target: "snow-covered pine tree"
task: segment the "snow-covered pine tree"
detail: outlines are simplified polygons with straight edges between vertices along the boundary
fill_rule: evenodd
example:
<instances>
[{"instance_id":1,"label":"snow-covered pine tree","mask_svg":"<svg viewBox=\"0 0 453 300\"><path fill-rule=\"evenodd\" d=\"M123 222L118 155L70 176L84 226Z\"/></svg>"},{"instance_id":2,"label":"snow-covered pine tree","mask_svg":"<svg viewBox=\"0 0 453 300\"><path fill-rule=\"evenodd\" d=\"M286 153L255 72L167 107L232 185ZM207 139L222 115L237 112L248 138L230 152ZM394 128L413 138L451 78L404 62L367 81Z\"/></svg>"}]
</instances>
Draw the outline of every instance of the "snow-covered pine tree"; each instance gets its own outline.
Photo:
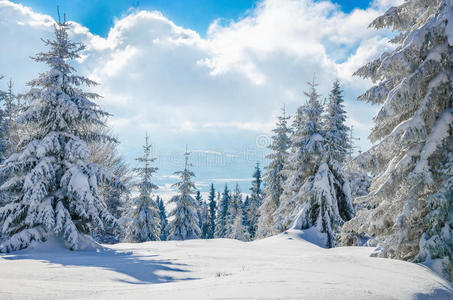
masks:
<instances>
[{"instance_id":1,"label":"snow-covered pine tree","mask_svg":"<svg viewBox=\"0 0 453 300\"><path fill-rule=\"evenodd\" d=\"M344 101L339 81L337 80L333 83L333 87L330 93L327 105L326 112L324 119L325 133L325 151L328 156L327 159L330 161L337 161L341 166L345 162L352 147L350 136L351 129L345 124L347 116L344 107Z\"/></svg>"},{"instance_id":2,"label":"snow-covered pine tree","mask_svg":"<svg viewBox=\"0 0 453 300\"><path fill-rule=\"evenodd\" d=\"M284 170L288 176L284 186L284 191L280 200L280 206L273 215L276 221L275 228L281 231L287 229L292 223L295 228L307 228L314 227L319 233L325 233L326 247L333 247L335 243L335 236L340 226L347 220L352 209L350 196L345 193L348 189L347 182L340 176L337 168L331 168L335 163L329 158L334 156L325 152L326 148L325 129L323 119L323 108L320 102L320 97L316 90L316 83L309 83L310 92L304 94L309 98L306 104L300 107L295 122L295 131L292 137L292 149L287 163Z\"/></svg>"},{"instance_id":3,"label":"snow-covered pine tree","mask_svg":"<svg viewBox=\"0 0 453 300\"><path fill-rule=\"evenodd\" d=\"M156 202L158 206L160 219L160 226L161 224L160 233L160 240L163 241L167 240L168 230L168 221L166 212L165 205L162 198L158 196L157 197Z\"/></svg>"},{"instance_id":4,"label":"snow-covered pine tree","mask_svg":"<svg viewBox=\"0 0 453 300\"><path fill-rule=\"evenodd\" d=\"M215 237L218 238L225 238L228 232L227 233L228 227L228 222L230 221L229 216L229 210L231 199L231 195L229 190L227 184L225 184L225 187L220 199L218 202L219 202L218 214L216 219L217 223L216 222Z\"/></svg>"},{"instance_id":5,"label":"snow-covered pine tree","mask_svg":"<svg viewBox=\"0 0 453 300\"><path fill-rule=\"evenodd\" d=\"M153 174L159 169L152 166L152 165L156 158L151 157L151 144L149 144L148 135L146 135L145 144L143 147L143 156L135 159L143 165L134 169L134 170L141 180L135 186L138 190L138 195L130 200L124 213L123 219L125 223L125 236L124 240L127 242L143 242L160 240L160 234L161 228L159 210L152 194L154 190L158 189L157 185L153 184L151 180Z\"/></svg>"},{"instance_id":6,"label":"snow-covered pine tree","mask_svg":"<svg viewBox=\"0 0 453 300\"><path fill-rule=\"evenodd\" d=\"M13 200L0 209L0 220L3 238L0 249L7 252L28 247L34 241L44 241L52 236L63 240L70 249L80 249L88 240L87 236L93 228L102 228L104 224L116 222L115 218L108 212L98 193L98 186L104 183L120 185L112 173L95 164L88 162L90 154L87 143L94 140L111 140L111 138L90 130L93 126L102 124L101 118L108 116L93 101L99 95L81 90L83 85L92 86L96 83L84 77L75 74L75 70L69 63L72 59L77 59L85 48L82 44L70 41L68 35L69 23L59 21L55 26L55 40L44 40L45 44L51 48L48 52L37 54L33 59L38 62L44 62L50 67L49 71L40 74L38 78L29 82L31 89L24 96L29 104L18 120L32 129L29 136L23 137L22 142L18 147L18 152L11 155L0 167L0 176L9 177L8 181L2 185L2 190L14 195Z\"/></svg>"},{"instance_id":7,"label":"snow-covered pine tree","mask_svg":"<svg viewBox=\"0 0 453 300\"><path fill-rule=\"evenodd\" d=\"M242 195L238 183L236 185L231 198L231 202L229 206L229 210L227 226L227 231L226 238L236 239L244 241L248 241L250 238L247 227L243 223L243 214L242 205L243 207Z\"/></svg>"},{"instance_id":8,"label":"snow-covered pine tree","mask_svg":"<svg viewBox=\"0 0 453 300\"><path fill-rule=\"evenodd\" d=\"M291 133L291 129L287 125L288 120L290 117L286 115L285 109L283 106L282 115L278 117L277 126L273 131L272 142L269 146L269 148L272 152L266 157L270 160L269 165L265 168L266 172L264 176L264 181L265 185L264 190L265 197L259 211L260 216L258 222L257 238L267 237L276 233L273 229L274 221L272 216L279 205L279 199L283 191L283 184L286 179L282 171L285 163L288 157L288 151L291 145L291 141L289 137Z\"/></svg>"},{"instance_id":9,"label":"snow-covered pine tree","mask_svg":"<svg viewBox=\"0 0 453 300\"><path fill-rule=\"evenodd\" d=\"M191 178L195 176L193 172L189 170L189 162L188 162L190 154L186 148L185 157L185 167L183 171L175 172L175 175L180 175L180 181L172 186L177 188L179 192L176 196L172 197L170 201L176 204L175 209L168 215L174 217L169 224L169 233L168 240L177 240L196 239L200 237L201 233L198 223L199 223L198 213L198 204L192 196L194 194L195 186Z\"/></svg>"},{"instance_id":10,"label":"snow-covered pine tree","mask_svg":"<svg viewBox=\"0 0 453 300\"><path fill-rule=\"evenodd\" d=\"M355 74L373 80L375 85L358 98L363 101L382 105L374 120L374 126L369 137L375 145L356 160L375 174L368 197L372 209L360 211L356 217L345 225L344 232L367 233L380 248L376 255L431 264L438 263L444 275L453 279L453 227L451 155L453 148L452 130L453 118L453 72L453 14L451 0L409 0L398 6L390 8L386 13L372 22L370 26L378 29L388 27L400 33L391 41L397 45L394 50L387 52L358 70Z\"/></svg>"},{"instance_id":11,"label":"snow-covered pine tree","mask_svg":"<svg viewBox=\"0 0 453 300\"><path fill-rule=\"evenodd\" d=\"M312 92L308 94L309 100L303 105L298 108L297 113L293 122L293 133L291 136L291 149L288 159L282 172L287 178L284 184L284 190L280 198L280 204L274 215L275 224L273 228L279 232L287 230L294 221L301 210L305 201L304 196L304 185L307 179L315 173L321 163L322 155L324 151L324 140L322 136L322 114L323 110L316 89L314 82L309 84Z\"/></svg>"},{"instance_id":12,"label":"snow-covered pine tree","mask_svg":"<svg viewBox=\"0 0 453 300\"><path fill-rule=\"evenodd\" d=\"M341 218L341 225L352 218L354 214L353 199L351 193L350 183L345 168L345 164L350 155L352 147L351 130L345 123L347 118L346 112L344 109L344 102L340 82L336 80L330 93L324 118L325 152L324 156L332 176L330 186L333 201L337 203L338 208L338 212ZM334 229L336 233L338 228Z\"/></svg>"},{"instance_id":13,"label":"snow-covered pine tree","mask_svg":"<svg viewBox=\"0 0 453 300\"><path fill-rule=\"evenodd\" d=\"M254 180L252 181L251 194L249 200L248 206L247 207L247 211L248 231L251 239L254 239L258 228L259 210L262 203L263 196L263 192L261 186L262 183L261 172L259 165L257 161L253 175Z\"/></svg>"},{"instance_id":14,"label":"snow-covered pine tree","mask_svg":"<svg viewBox=\"0 0 453 300\"><path fill-rule=\"evenodd\" d=\"M215 185L211 184L209 195L209 222L207 238L209 239L213 239L215 234L216 218L217 209L217 205L215 199L215 191L214 186Z\"/></svg>"}]
</instances>

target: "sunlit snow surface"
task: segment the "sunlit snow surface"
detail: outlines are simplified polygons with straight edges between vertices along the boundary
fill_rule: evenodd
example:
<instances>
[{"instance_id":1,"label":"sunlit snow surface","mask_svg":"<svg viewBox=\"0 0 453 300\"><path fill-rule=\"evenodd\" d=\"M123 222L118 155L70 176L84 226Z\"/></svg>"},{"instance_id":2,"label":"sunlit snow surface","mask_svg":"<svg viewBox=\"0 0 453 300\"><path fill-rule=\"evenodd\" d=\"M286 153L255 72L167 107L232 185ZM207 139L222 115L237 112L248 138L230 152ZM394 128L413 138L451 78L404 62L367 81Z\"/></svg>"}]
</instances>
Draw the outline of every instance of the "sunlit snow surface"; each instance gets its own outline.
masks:
<instances>
[{"instance_id":1,"label":"sunlit snow surface","mask_svg":"<svg viewBox=\"0 0 453 300\"><path fill-rule=\"evenodd\" d=\"M292 230L281 235L248 243L228 239L155 242L136 244L119 244L99 249L71 252L54 240L34 248L0 256L0 299L77 299L82 298L103 299L255 299L453 299L453 286L423 266L401 261L368 257L373 249L356 247L325 249L304 240L304 236L312 242L316 242L316 235L298 230Z\"/></svg>"}]
</instances>

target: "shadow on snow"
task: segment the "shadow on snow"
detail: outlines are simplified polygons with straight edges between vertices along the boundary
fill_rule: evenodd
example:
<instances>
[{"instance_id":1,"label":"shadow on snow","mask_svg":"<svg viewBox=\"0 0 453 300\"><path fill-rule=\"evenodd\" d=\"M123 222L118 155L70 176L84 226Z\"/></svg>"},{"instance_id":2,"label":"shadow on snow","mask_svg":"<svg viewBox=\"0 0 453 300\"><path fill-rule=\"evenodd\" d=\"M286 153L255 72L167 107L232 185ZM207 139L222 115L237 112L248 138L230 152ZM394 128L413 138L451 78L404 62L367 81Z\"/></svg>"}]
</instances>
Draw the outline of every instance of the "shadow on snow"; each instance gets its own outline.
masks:
<instances>
[{"instance_id":1,"label":"shadow on snow","mask_svg":"<svg viewBox=\"0 0 453 300\"><path fill-rule=\"evenodd\" d=\"M151 284L164 283L176 281L190 280L199 279L189 277L177 278L170 276L160 275L156 274L163 271L170 272L187 273L191 271L183 268L188 264L177 263L170 260L156 258L159 255L147 255L145 256L135 255L131 252L122 252L107 248L103 248L97 251L73 251L67 250L55 252L31 252L31 250L25 250L2 255L3 259L8 260L19 260L28 259L49 262L47 263L58 264L64 266L75 266L98 267L127 275L133 277L136 281L130 280L118 279L118 281L133 284Z\"/></svg>"}]
</instances>

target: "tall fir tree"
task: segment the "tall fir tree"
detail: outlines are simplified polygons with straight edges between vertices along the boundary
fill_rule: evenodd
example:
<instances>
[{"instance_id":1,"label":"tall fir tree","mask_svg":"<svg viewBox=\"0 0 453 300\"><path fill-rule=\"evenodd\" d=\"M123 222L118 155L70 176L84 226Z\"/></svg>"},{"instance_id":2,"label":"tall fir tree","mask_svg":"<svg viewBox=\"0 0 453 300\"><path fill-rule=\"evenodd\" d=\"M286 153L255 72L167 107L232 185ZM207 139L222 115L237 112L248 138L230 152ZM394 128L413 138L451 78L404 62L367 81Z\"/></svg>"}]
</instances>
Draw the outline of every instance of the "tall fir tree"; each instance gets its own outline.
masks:
<instances>
[{"instance_id":1,"label":"tall fir tree","mask_svg":"<svg viewBox=\"0 0 453 300\"><path fill-rule=\"evenodd\" d=\"M270 160L269 165L265 168L266 172L264 176L264 180L265 186L264 191L265 197L259 211L260 215L258 223L258 228L257 237L262 238L277 233L273 228L274 223L273 214L279 205L279 201L280 197L283 192L283 184L287 178L282 171L285 163L288 157L288 151L291 145L290 135L292 130L287 125L288 120L290 117L286 115L285 109L283 106L282 115L278 117L277 126L273 131L272 142L269 147L271 153L265 157Z\"/></svg>"},{"instance_id":2,"label":"tall fir tree","mask_svg":"<svg viewBox=\"0 0 453 300\"><path fill-rule=\"evenodd\" d=\"M228 230L229 214L230 210L229 210L231 199L231 195L227 185L225 183L225 187L223 192L219 201L219 206L215 233L215 237L218 238L224 238L227 236Z\"/></svg>"},{"instance_id":3,"label":"tall fir tree","mask_svg":"<svg viewBox=\"0 0 453 300\"><path fill-rule=\"evenodd\" d=\"M195 176L193 172L189 170L189 158L190 154L186 148L185 157L185 167L183 171L175 172L175 175L179 175L181 181L173 185L173 186L177 188L179 192L177 195L171 198L170 202L175 203L176 207L171 212L169 216L174 216L169 225L169 234L168 239L173 240L177 240L196 239L200 237L201 231L199 227L198 208L198 204L192 196L195 192L195 185L191 178Z\"/></svg>"},{"instance_id":4,"label":"tall fir tree","mask_svg":"<svg viewBox=\"0 0 453 300\"><path fill-rule=\"evenodd\" d=\"M258 227L259 209L262 203L263 197L261 172L259 162L257 162L255 168L253 175L252 187L250 189L251 193L248 205L246 209L248 225L248 230L250 237L250 239L254 239L256 235Z\"/></svg>"},{"instance_id":5,"label":"tall fir tree","mask_svg":"<svg viewBox=\"0 0 453 300\"><path fill-rule=\"evenodd\" d=\"M7 252L28 247L34 241L44 241L52 236L63 240L70 249L80 249L91 240L88 236L93 228L102 228L104 224L116 222L115 218L108 212L98 193L98 185L105 183L120 185L112 173L89 161L90 154L87 143L94 140L112 140L107 136L91 130L96 125L103 125L102 118L108 116L93 101L99 95L82 90L82 85L93 86L97 84L86 78L75 74L75 69L69 64L71 60L80 58L80 53L85 49L84 45L70 41L68 35L69 23L59 21L55 26L55 40L44 40L45 44L51 48L48 52L37 54L33 59L38 62L44 62L50 67L49 71L40 74L38 78L28 82L32 89L23 96L29 103L19 120L32 130L28 136L23 137L22 142L17 148L18 152L11 155L0 167L0 175L10 179L2 185L2 190L14 195L13 200L0 209L0 220L4 239L1 244L1 250Z\"/></svg>"},{"instance_id":6,"label":"tall fir tree","mask_svg":"<svg viewBox=\"0 0 453 300\"><path fill-rule=\"evenodd\" d=\"M337 80L333 82L333 87L330 93L327 105L326 112L324 119L325 130L326 148L325 150L328 156L327 159L330 161L335 161L342 165L344 164L349 154L352 147L351 134L351 129L345 124L347 117L344 107L344 101L339 81Z\"/></svg>"},{"instance_id":7,"label":"tall fir tree","mask_svg":"<svg viewBox=\"0 0 453 300\"><path fill-rule=\"evenodd\" d=\"M215 235L216 218L217 208L217 204L215 198L216 194L215 193L215 189L213 184L211 184L209 195L209 223L207 237L209 239L213 239Z\"/></svg>"},{"instance_id":8,"label":"tall fir tree","mask_svg":"<svg viewBox=\"0 0 453 300\"><path fill-rule=\"evenodd\" d=\"M329 145L325 136L325 126L323 118L323 108L316 89L315 81L309 83L310 91L304 94L308 97L307 103L299 108L295 123L295 131L292 137L292 149L285 170L287 178L279 207L274 214L276 221L275 228L281 230L286 230L291 225L295 227L304 229L313 227L317 231L325 235L325 246L334 247L336 240L336 235L341 225L349 218L352 211L352 204L347 182L340 172L341 168L335 165L335 161L327 151Z\"/></svg>"},{"instance_id":9,"label":"tall fir tree","mask_svg":"<svg viewBox=\"0 0 453 300\"><path fill-rule=\"evenodd\" d=\"M166 210L164 200L160 197L158 195L156 200L158 207L159 211L160 223L161 227L160 228L160 240L163 241L167 240L168 230L168 222Z\"/></svg>"},{"instance_id":10,"label":"tall fir tree","mask_svg":"<svg viewBox=\"0 0 453 300\"><path fill-rule=\"evenodd\" d=\"M371 79L376 84L358 98L363 101L382 105L374 120L374 126L369 137L375 145L356 159L357 163L369 169L374 176L367 199L371 209L359 212L356 218L346 224L344 230L346 241L351 242L349 233L366 233L379 247L376 255L404 260L422 262L439 266L443 274L453 280L453 197L452 162L453 140L452 135L453 113L453 72L453 17L451 1L445 0L422 1L418 0L409 0L398 6L390 8L386 13L373 21L370 26L377 29L390 28L399 33L392 40L396 47L358 70L355 75Z\"/></svg>"},{"instance_id":11,"label":"tall fir tree","mask_svg":"<svg viewBox=\"0 0 453 300\"><path fill-rule=\"evenodd\" d=\"M146 135L145 144L143 147L143 156L136 159L142 166L134 169L134 170L140 178L140 182L135 186L138 190L138 196L131 199L128 204L123 219L125 222L125 242L143 242L160 240L161 226L160 221L159 210L156 203L153 199L153 191L158 189L157 185L153 184L151 180L153 174L159 169L152 166L156 159L156 158L151 157L151 144L149 144L148 135Z\"/></svg>"},{"instance_id":12,"label":"tall fir tree","mask_svg":"<svg viewBox=\"0 0 453 300\"><path fill-rule=\"evenodd\" d=\"M336 80L330 93L324 118L325 151L324 158L329 168L332 200L336 203L341 220L337 219L340 227L344 222L349 220L353 217L354 213L353 201L350 184L347 174L345 164L350 157L352 147L351 130L346 124L347 115L344 106L344 101L339 81ZM338 227L334 229L336 234Z\"/></svg>"}]
</instances>

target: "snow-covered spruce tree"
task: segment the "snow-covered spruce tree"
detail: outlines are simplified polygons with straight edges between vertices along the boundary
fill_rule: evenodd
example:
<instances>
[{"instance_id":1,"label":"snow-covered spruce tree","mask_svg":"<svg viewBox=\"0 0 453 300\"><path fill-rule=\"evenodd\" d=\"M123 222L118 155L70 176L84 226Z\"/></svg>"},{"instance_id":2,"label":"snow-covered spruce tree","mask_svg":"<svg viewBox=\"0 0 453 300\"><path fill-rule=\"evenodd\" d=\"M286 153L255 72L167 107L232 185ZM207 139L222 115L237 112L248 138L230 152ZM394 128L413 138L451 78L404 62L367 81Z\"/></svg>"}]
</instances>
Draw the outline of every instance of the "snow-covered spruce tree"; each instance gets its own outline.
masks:
<instances>
[{"instance_id":1,"label":"snow-covered spruce tree","mask_svg":"<svg viewBox=\"0 0 453 300\"><path fill-rule=\"evenodd\" d=\"M330 93L325 114L323 118L324 123L325 149L324 158L328 166L332 176L330 184L331 193L333 197L333 201L337 203L338 208L338 212L342 220L340 223L350 220L354 216L354 211L350 185L348 177L345 168L345 164L350 155L352 149L351 130L345 123L347 118L346 112L344 109L344 102L339 81L336 80Z\"/></svg>"},{"instance_id":2,"label":"snow-covered spruce tree","mask_svg":"<svg viewBox=\"0 0 453 300\"><path fill-rule=\"evenodd\" d=\"M229 209L231 198L230 192L227 185L225 185L225 187L220 199L219 198L219 203L218 214L216 220L215 238L225 238L227 234L228 226L228 222L230 221L229 214L230 210Z\"/></svg>"},{"instance_id":3,"label":"snow-covered spruce tree","mask_svg":"<svg viewBox=\"0 0 453 300\"><path fill-rule=\"evenodd\" d=\"M201 231L199 227L198 208L198 204L192 196L195 192L195 185L192 181L192 177L195 176L193 172L189 170L189 164L188 162L190 153L186 149L185 156L185 167L183 171L175 172L175 175L180 175L180 181L172 186L177 188L179 192L176 196L172 197L170 201L176 204L175 209L171 211L170 216L174 216L169 225L169 233L168 240L176 240L197 239L201 236Z\"/></svg>"},{"instance_id":4,"label":"snow-covered spruce tree","mask_svg":"<svg viewBox=\"0 0 453 300\"><path fill-rule=\"evenodd\" d=\"M280 205L274 214L276 222L274 229L282 231L288 229L291 224L296 228L308 228L313 227L319 232L325 234L327 248L335 245L335 236L338 229L347 219L346 215L352 210L351 199L344 193L347 189L344 181L339 179L337 171L331 169L332 163L329 159L330 155L326 151L325 127L323 120L323 108L319 100L319 96L316 90L316 83L310 83L310 92L305 94L309 98L306 104L300 107L295 121L295 131L292 137L292 149L284 171L287 175L287 179L284 185L284 191L280 199Z\"/></svg>"},{"instance_id":5,"label":"snow-covered spruce tree","mask_svg":"<svg viewBox=\"0 0 453 300\"><path fill-rule=\"evenodd\" d=\"M160 228L160 240L163 241L167 240L168 230L168 221L166 212L165 205L162 198L158 196L157 195L156 201L159 210L160 222L161 227Z\"/></svg>"},{"instance_id":6,"label":"snow-covered spruce tree","mask_svg":"<svg viewBox=\"0 0 453 300\"><path fill-rule=\"evenodd\" d=\"M244 226L243 218L243 214L242 205L243 207L242 194L238 184L236 184L233 194L231 198L231 202L229 206L229 210L227 227L228 227L226 236L227 238L236 239L244 241L248 241L250 238L248 231L248 227Z\"/></svg>"},{"instance_id":7,"label":"snow-covered spruce tree","mask_svg":"<svg viewBox=\"0 0 453 300\"><path fill-rule=\"evenodd\" d=\"M337 80L333 83L333 87L330 93L328 100L325 117L324 116L325 136L325 151L328 156L327 159L330 161L335 161L342 165L345 162L352 147L350 136L351 129L345 124L347 116L344 107L344 101L339 81Z\"/></svg>"},{"instance_id":8,"label":"snow-covered spruce tree","mask_svg":"<svg viewBox=\"0 0 453 300\"><path fill-rule=\"evenodd\" d=\"M159 188L151 182L152 174L159 170L155 167L151 166L156 159L156 158L151 157L151 145L148 140L148 135L146 135L145 144L143 147L143 156L135 159L144 166L136 168L134 170L140 178L139 183L135 185L138 190L138 196L131 199L130 200L124 213L123 219L125 223L125 236L124 240L127 242L143 242L160 240L160 234L161 228L159 210L156 203L153 199L153 191Z\"/></svg>"},{"instance_id":9,"label":"snow-covered spruce tree","mask_svg":"<svg viewBox=\"0 0 453 300\"><path fill-rule=\"evenodd\" d=\"M69 248L74 250L83 247L86 236L95 228L102 228L105 224L116 222L115 218L108 212L98 193L98 186L106 183L120 185L112 173L95 164L89 162L90 153L86 143L96 140L110 140L112 139L89 129L96 125L102 125L101 119L107 115L93 101L99 95L81 90L83 85L92 86L96 83L75 73L74 68L69 65L69 61L79 58L79 54L85 47L81 44L70 41L68 37L69 24L65 21L55 24L55 40L44 40L45 44L51 48L48 52L36 54L34 61L47 63L51 70L40 74L38 78L29 82L31 89L24 97L29 104L18 120L33 129L29 136L23 137L22 142L18 147L18 152L11 155L0 167L0 175L8 177L8 181L2 185L2 190L14 195L13 200L0 209L0 220L3 238L0 249L7 252L25 248L35 241L44 241L51 236L62 239Z\"/></svg>"},{"instance_id":10,"label":"snow-covered spruce tree","mask_svg":"<svg viewBox=\"0 0 453 300\"><path fill-rule=\"evenodd\" d=\"M264 176L264 180L265 186L264 191L265 197L259 211L260 216L258 222L258 227L257 238L263 238L277 233L273 230L274 221L272 216L279 205L279 201L280 197L283 192L283 184L286 179L282 171L285 163L288 157L288 151L291 145L290 137L291 130L287 125L288 120L290 117L286 115L285 109L283 106L282 115L278 117L277 127L273 130L274 134L272 137L272 142L269 146L269 148L272 152L267 157L270 161L269 165L265 168L266 172Z\"/></svg>"},{"instance_id":11,"label":"snow-covered spruce tree","mask_svg":"<svg viewBox=\"0 0 453 300\"><path fill-rule=\"evenodd\" d=\"M209 195L209 223L207 237L209 239L213 239L215 234L216 218L217 209L217 205L215 199L215 191L214 186L215 185L211 184Z\"/></svg>"},{"instance_id":12,"label":"snow-covered spruce tree","mask_svg":"<svg viewBox=\"0 0 453 300\"><path fill-rule=\"evenodd\" d=\"M253 175L254 180L252 182L251 193L246 211L247 215L248 227L248 231L251 239L254 239L258 228L259 210L262 203L263 196L263 192L261 186L262 183L261 172L258 161L257 161Z\"/></svg>"},{"instance_id":13,"label":"snow-covered spruce tree","mask_svg":"<svg viewBox=\"0 0 453 300\"><path fill-rule=\"evenodd\" d=\"M452 247L453 233L453 218L451 186L451 172L449 168L453 146L452 132L453 114L453 79L453 14L451 1L443 0L410 0L390 9L370 24L377 29L388 27L400 33L391 41L397 45L393 51L387 52L358 70L355 74L372 80L376 84L358 99L383 106L374 118L374 126L369 137L375 145L357 159L375 175L367 198L371 204L371 209L362 211L344 227L345 236L352 232L368 234L380 248L376 255L431 264L436 261L442 269L443 274L453 279L452 273L453 265Z\"/></svg>"}]
</instances>

